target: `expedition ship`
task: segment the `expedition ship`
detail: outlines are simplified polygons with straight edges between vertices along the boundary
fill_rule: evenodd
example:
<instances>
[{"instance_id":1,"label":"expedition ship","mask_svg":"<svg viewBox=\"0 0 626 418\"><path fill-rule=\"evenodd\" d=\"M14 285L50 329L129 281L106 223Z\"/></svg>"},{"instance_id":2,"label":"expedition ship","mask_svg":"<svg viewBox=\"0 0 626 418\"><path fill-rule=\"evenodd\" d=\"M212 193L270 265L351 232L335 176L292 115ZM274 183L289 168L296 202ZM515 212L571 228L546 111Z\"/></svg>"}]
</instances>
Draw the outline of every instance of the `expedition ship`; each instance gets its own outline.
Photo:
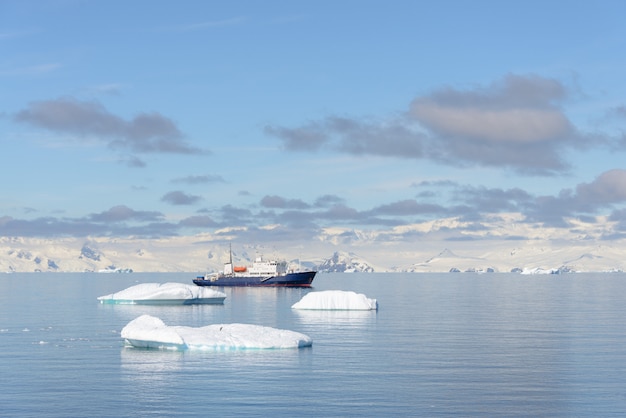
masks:
<instances>
[{"instance_id":1,"label":"expedition ship","mask_svg":"<svg viewBox=\"0 0 626 418\"><path fill-rule=\"evenodd\" d=\"M261 257L257 257L251 267L243 266L234 266L232 260L232 251L229 262L224 264L224 270L221 272L198 276L192 282L199 286L252 286L285 287L310 287L317 271L301 271L289 270L285 261L280 262L273 260L265 260Z\"/></svg>"}]
</instances>

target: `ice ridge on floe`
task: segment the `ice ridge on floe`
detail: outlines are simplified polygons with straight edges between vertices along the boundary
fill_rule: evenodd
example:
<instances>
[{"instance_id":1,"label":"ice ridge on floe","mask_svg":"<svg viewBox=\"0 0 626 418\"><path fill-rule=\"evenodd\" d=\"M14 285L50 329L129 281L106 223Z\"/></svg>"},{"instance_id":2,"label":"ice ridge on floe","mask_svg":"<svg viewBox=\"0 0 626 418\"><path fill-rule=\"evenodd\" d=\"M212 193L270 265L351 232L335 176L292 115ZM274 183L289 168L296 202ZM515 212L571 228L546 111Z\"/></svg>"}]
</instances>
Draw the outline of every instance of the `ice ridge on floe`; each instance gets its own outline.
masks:
<instances>
[{"instance_id":1,"label":"ice ridge on floe","mask_svg":"<svg viewBox=\"0 0 626 418\"><path fill-rule=\"evenodd\" d=\"M297 332L256 325L235 323L231 324L215 324L202 327L174 326L167 326L161 319L148 315L142 315L127 324L121 331L121 336L129 344L138 348L146 348L180 350L218 350L222 351L248 349L278 349L307 347L312 345L312 339L306 335Z\"/></svg>"},{"instance_id":2,"label":"ice ridge on floe","mask_svg":"<svg viewBox=\"0 0 626 418\"><path fill-rule=\"evenodd\" d=\"M132 286L128 288L118 292L98 297L98 299L101 303L114 304L216 304L222 303L227 295L224 293L210 288L180 283L171 282L169 283L144 283Z\"/></svg>"},{"instance_id":3,"label":"ice ridge on floe","mask_svg":"<svg viewBox=\"0 0 626 418\"><path fill-rule=\"evenodd\" d=\"M359 294L352 291L329 290L327 291L311 292L307 294L299 301L292 305L292 309L313 310L378 310L378 304L376 299L369 299L363 294Z\"/></svg>"}]
</instances>

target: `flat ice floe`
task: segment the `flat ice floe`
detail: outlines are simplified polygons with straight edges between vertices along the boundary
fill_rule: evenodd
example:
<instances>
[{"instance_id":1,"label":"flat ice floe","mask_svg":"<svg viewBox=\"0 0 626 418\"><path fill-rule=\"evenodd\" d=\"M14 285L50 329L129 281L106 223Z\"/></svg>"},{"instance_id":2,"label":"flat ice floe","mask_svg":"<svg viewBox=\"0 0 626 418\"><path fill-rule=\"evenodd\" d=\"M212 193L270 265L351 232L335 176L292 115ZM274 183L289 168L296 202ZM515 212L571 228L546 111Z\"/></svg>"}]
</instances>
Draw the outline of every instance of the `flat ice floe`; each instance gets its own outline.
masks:
<instances>
[{"instance_id":1,"label":"flat ice floe","mask_svg":"<svg viewBox=\"0 0 626 418\"><path fill-rule=\"evenodd\" d=\"M167 326L161 319L148 315L142 315L127 324L121 331L121 337L125 339L128 344L138 348L146 348L180 350L224 350L257 349L276 349L308 347L312 345L312 338L297 332L256 325L234 323L230 324L215 324L202 327L174 326Z\"/></svg>"},{"instance_id":2,"label":"flat ice floe","mask_svg":"<svg viewBox=\"0 0 626 418\"><path fill-rule=\"evenodd\" d=\"M101 303L112 304L222 304L227 295L213 289L180 283L146 283L135 285L121 291L107 295L98 297L98 299Z\"/></svg>"},{"instance_id":3,"label":"flat ice floe","mask_svg":"<svg viewBox=\"0 0 626 418\"><path fill-rule=\"evenodd\" d=\"M292 305L292 309L309 310L377 310L378 306L376 299L369 299L364 294L360 294L350 291L329 290L327 291L311 292L307 294L299 301Z\"/></svg>"}]
</instances>

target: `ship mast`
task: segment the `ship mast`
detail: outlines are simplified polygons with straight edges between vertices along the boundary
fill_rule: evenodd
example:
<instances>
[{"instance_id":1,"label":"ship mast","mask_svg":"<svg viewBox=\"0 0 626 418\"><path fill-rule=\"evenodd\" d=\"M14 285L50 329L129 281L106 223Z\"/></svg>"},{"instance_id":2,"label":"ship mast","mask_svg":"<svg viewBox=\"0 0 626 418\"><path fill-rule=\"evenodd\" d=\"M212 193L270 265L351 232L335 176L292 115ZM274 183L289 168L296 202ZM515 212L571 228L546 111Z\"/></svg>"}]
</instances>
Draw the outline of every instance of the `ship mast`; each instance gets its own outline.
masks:
<instances>
[{"instance_id":1,"label":"ship mast","mask_svg":"<svg viewBox=\"0 0 626 418\"><path fill-rule=\"evenodd\" d=\"M230 262L231 266L233 266L232 251L232 243L229 243L229 250Z\"/></svg>"}]
</instances>

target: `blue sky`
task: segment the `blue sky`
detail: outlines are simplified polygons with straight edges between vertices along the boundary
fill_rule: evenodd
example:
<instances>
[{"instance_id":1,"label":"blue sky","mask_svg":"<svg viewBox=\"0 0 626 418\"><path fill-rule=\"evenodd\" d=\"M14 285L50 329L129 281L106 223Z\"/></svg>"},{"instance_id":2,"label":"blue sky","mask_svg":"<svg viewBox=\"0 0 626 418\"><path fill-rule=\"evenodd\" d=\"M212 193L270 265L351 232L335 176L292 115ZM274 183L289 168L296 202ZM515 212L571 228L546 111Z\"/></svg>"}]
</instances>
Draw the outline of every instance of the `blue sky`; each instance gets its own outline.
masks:
<instances>
[{"instance_id":1,"label":"blue sky","mask_svg":"<svg viewBox=\"0 0 626 418\"><path fill-rule=\"evenodd\" d=\"M2 147L0 210L0 236L125 236L164 237L239 228L241 240L310 239L330 227L378 230L457 216L480 227L482 219L502 213L521 213L526 223L572 229L571 219L605 223L604 215L617 225L605 239L621 237L626 227L626 135L626 57L626 2L455 1L229 2L191 1L0 1L0 139Z\"/></svg>"}]
</instances>

